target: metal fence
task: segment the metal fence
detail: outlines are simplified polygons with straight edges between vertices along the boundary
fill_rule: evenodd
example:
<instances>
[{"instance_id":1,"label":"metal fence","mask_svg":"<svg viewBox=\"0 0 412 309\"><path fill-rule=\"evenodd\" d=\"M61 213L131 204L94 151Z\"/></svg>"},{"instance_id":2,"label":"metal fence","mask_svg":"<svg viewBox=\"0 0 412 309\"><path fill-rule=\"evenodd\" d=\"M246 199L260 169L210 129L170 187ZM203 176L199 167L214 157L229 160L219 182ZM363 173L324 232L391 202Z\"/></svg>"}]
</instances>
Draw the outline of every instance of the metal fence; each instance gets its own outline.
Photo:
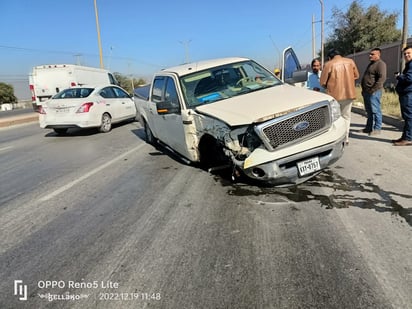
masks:
<instances>
[{"instance_id":1,"label":"metal fence","mask_svg":"<svg viewBox=\"0 0 412 309\"><path fill-rule=\"evenodd\" d=\"M402 44L400 41L394 43L380 46L376 46L381 49L381 59L386 63L387 67L387 79L385 83L385 88L393 90L393 89L396 84L396 79L394 73L402 71L401 65L402 59ZM357 66L361 77L366 69L369 62L369 56L370 50L366 50L355 54L345 56L354 60ZM412 38L408 38L408 45L412 45ZM360 84L360 79L358 81Z\"/></svg>"}]
</instances>

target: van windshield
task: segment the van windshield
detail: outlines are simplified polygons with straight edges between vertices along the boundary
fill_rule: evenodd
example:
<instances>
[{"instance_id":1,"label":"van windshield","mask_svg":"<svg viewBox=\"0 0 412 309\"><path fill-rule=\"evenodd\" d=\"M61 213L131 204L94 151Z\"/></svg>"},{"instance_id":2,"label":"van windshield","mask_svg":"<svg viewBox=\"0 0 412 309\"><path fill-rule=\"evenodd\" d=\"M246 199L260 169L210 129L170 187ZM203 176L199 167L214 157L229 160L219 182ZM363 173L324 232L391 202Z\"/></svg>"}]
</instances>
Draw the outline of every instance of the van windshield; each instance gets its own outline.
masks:
<instances>
[{"instance_id":1,"label":"van windshield","mask_svg":"<svg viewBox=\"0 0 412 309\"><path fill-rule=\"evenodd\" d=\"M245 61L212 68L181 77L181 82L183 91L188 107L193 107L222 100L253 91L257 91L269 87L282 84L282 82L260 65L253 61Z\"/></svg>"}]
</instances>

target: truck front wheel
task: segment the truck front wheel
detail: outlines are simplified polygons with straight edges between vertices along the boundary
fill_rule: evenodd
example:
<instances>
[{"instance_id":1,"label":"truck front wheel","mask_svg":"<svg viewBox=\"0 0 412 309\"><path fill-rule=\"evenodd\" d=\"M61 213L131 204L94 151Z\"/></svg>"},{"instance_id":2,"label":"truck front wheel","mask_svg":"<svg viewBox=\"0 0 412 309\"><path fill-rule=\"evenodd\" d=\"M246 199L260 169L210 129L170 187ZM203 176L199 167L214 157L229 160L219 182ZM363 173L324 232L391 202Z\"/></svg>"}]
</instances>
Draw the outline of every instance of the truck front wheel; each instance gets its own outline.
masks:
<instances>
[{"instance_id":1,"label":"truck front wheel","mask_svg":"<svg viewBox=\"0 0 412 309\"><path fill-rule=\"evenodd\" d=\"M228 157L224 153L223 149L223 145L218 142L215 138L209 135L204 135L199 145L200 161L201 166L208 169L213 167L225 165L229 163Z\"/></svg>"}]
</instances>

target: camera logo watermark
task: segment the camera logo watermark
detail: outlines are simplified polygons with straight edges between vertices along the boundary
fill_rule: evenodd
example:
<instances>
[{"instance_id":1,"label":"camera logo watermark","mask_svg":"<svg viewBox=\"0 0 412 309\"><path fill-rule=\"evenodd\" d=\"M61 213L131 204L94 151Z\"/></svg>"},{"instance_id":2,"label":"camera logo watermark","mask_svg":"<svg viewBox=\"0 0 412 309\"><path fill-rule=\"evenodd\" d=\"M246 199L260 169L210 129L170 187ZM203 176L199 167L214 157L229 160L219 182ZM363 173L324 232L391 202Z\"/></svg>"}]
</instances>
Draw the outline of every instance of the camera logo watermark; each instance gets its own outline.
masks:
<instances>
[{"instance_id":1,"label":"camera logo watermark","mask_svg":"<svg viewBox=\"0 0 412 309\"><path fill-rule=\"evenodd\" d=\"M19 296L19 300L27 300L27 285L24 285L22 280L15 280L14 283L14 295Z\"/></svg>"}]
</instances>

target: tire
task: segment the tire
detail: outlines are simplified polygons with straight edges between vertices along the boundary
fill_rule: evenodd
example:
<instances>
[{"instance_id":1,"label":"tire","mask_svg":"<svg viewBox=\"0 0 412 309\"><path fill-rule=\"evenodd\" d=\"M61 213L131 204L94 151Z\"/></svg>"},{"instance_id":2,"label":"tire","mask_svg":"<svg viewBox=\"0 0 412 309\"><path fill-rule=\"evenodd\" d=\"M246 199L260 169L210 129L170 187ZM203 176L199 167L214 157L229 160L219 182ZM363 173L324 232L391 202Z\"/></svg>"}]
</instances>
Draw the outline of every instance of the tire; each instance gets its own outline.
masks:
<instances>
[{"instance_id":1,"label":"tire","mask_svg":"<svg viewBox=\"0 0 412 309\"><path fill-rule=\"evenodd\" d=\"M102 120L101 125L99 128L99 131L102 133L106 133L110 132L112 127L112 123L110 115L108 113L104 113L102 116Z\"/></svg>"},{"instance_id":2,"label":"tire","mask_svg":"<svg viewBox=\"0 0 412 309\"><path fill-rule=\"evenodd\" d=\"M203 168L208 169L214 167L228 164L229 162L228 158L225 155L223 151L223 146L219 143L218 143L216 139L210 136L204 136L201 141L199 145L200 160L200 164Z\"/></svg>"},{"instance_id":3,"label":"tire","mask_svg":"<svg viewBox=\"0 0 412 309\"><path fill-rule=\"evenodd\" d=\"M156 144L156 140L149 126L145 120L144 125L144 129L146 137L146 142L149 144L155 145Z\"/></svg>"},{"instance_id":4,"label":"tire","mask_svg":"<svg viewBox=\"0 0 412 309\"><path fill-rule=\"evenodd\" d=\"M59 135L63 135L67 133L68 129L69 128L55 128L53 129L56 134Z\"/></svg>"}]
</instances>

